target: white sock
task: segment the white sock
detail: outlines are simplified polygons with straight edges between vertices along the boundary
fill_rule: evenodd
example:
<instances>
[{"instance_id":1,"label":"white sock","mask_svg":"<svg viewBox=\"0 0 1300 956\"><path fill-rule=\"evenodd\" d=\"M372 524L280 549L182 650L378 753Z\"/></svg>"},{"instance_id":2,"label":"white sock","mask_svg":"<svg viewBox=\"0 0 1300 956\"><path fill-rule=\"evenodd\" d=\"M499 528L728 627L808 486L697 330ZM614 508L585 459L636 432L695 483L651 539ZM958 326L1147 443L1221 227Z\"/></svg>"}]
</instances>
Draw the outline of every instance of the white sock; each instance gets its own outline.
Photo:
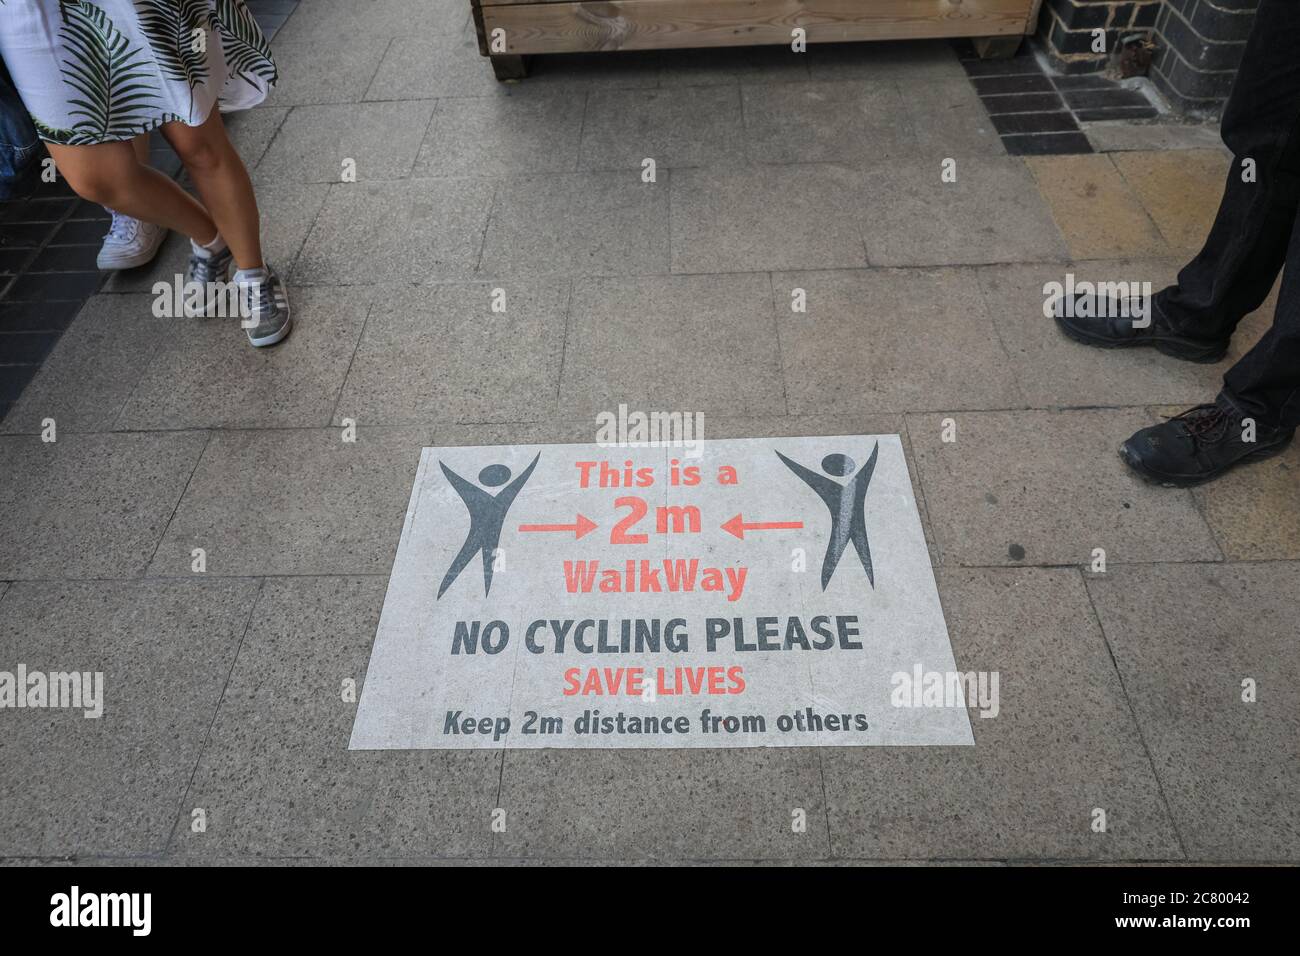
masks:
<instances>
[{"instance_id":1,"label":"white sock","mask_svg":"<svg viewBox=\"0 0 1300 956\"><path fill-rule=\"evenodd\" d=\"M210 258L224 251L227 247L226 243L219 233L209 243L200 245L191 238L191 244L194 254L202 258Z\"/></svg>"}]
</instances>

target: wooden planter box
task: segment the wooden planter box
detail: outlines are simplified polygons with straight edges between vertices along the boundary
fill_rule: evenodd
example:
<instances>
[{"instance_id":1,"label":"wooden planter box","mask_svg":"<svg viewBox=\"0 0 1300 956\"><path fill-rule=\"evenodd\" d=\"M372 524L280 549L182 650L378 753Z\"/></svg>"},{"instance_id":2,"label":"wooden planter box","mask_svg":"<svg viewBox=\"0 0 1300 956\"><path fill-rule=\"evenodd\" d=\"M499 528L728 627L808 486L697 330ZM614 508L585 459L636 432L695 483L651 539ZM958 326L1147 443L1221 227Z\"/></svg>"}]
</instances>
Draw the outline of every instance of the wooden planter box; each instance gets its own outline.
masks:
<instances>
[{"instance_id":1,"label":"wooden planter box","mask_svg":"<svg viewBox=\"0 0 1300 956\"><path fill-rule=\"evenodd\" d=\"M972 37L981 56L1011 56L1025 34L1034 32L1040 0L589 0L471 0L481 53L490 58L498 80L524 76L526 55L547 53L790 44L794 27L804 27L809 43L867 40Z\"/></svg>"}]
</instances>

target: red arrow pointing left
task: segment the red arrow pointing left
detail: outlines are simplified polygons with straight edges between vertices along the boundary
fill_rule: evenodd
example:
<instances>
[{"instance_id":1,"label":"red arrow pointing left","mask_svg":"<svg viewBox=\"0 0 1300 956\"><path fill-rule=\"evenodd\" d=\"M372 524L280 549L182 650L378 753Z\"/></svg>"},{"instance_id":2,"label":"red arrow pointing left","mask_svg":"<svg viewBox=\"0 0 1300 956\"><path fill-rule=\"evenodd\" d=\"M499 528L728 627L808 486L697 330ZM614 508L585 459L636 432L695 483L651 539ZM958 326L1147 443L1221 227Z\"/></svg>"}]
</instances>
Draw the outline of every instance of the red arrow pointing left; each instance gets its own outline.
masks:
<instances>
[{"instance_id":1,"label":"red arrow pointing left","mask_svg":"<svg viewBox=\"0 0 1300 956\"><path fill-rule=\"evenodd\" d=\"M597 524L579 513L574 524L528 524L519 526L520 532L573 532L576 541L597 528Z\"/></svg>"},{"instance_id":2,"label":"red arrow pointing left","mask_svg":"<svg viewBox=\"0 0 1300 956\"><path fill-rule=\"evenodd\" d=\"M737 515L723 524L721 528L739 539L743 539L746 531L759 530L786 530L801 529L804 524L800 521L772 522L745 522L741 514Z\"/></svg>"}]
</instances>

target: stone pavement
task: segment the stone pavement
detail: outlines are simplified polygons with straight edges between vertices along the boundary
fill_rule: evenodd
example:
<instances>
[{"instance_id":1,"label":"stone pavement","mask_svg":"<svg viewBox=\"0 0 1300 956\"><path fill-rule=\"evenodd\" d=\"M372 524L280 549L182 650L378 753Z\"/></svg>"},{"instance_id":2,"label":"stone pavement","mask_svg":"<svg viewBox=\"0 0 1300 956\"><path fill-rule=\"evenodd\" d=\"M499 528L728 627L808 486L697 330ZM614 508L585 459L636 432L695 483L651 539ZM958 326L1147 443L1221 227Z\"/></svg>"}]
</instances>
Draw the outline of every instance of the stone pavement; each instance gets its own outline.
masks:
<instances>
[{"instance_id":1,"label":"stone pavement","mask_svg":"<svg viewBox=\"0 0 1300 956\"><path fill-rule=\"evenodd\" d=\"M116 276L79 312L0 428L0 668L103 670L107 699L102 720L59 711L0 711L0 857L5 861L483 860L1300 861L1300 680L1295 604L1300 587L1300 447L1193 492L1149 487L1128 474L1114 451L1133 430L1213 395L1223 370L1148 354L1090 351L1064 340L1043 315L1044 282L1078 279L1168 281L1197 245L1215 208L1229 159L1201 129L1086 124L1093 155L1009 157L954 49L946 43L551 58L520 84L498 84L476 48L467 0L302 0L274 41L284 81L265 106L230 121L261 198L268 256L291 281L298 325L284 346L254 351L232 322L154 319L150 287L182 269L184 244L174 236L153 268ZM355 705L339 699L343 679L363 680L421 446L593 440L595 415L619 405L704 412L707 437L896 433L903 436L959 669L1001 673L1001 716L973 720L974 748L348 752ZM1228 362L1246 350L1269 321L1271 301L1240 330ZM790 311L791 289L808 289L807 314ZM495 287L510 295L505 317L489 310ZM943 159L956 159L957 182L939 182ZM807 833L791 832L794 807L807 810ZM1244 679L1258 682L1258 702L1240 702ZM641 181L643 158L657 160L656 182ZM508 810L506 833L489 826L496 807ZM1106 549L1107 571L1090 570L1094 548ZM191 832L194 808L205 810L207 832ZM191 571L193 548L206 551L206 572ZM344 160L354 160L358 182L340 182ZM1092 831L1094 807L1106 810L1106 833Z\"/></svg>"}]
</instances>

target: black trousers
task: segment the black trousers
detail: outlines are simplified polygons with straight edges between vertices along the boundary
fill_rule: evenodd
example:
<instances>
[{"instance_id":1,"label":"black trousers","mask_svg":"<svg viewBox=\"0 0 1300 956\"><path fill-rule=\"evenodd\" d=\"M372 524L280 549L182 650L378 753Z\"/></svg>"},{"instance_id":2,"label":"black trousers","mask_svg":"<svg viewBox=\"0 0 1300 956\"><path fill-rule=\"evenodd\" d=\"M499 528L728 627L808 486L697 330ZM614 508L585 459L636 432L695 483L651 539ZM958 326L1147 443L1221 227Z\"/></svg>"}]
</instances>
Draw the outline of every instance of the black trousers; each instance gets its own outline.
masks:
<instances>
[{"instance_id":1,"label":"black trousers","mask_svg":"<svg viewBox=\"0 0 1300 956\"><path fill-rule=\"evenodd\" d=\"M1300 225L1296 224L1300 205L1300 3L1295 0L1261 0L1251 35L1222 118L1221 135L1234 157L1218 213L1202 250L1179 274L1177 284L1156 294L1155 305L1172 327L1191 337L1213 340L1229 337L1241 319L1262 305L1284 265L1283 279L1273 324L1259 342L1226 373L1220 399L1263 426L1291 429L1300 424ZM1254 182L1242 181L1248 160L1254 160Z\"/></svg>"}]
</instances>

